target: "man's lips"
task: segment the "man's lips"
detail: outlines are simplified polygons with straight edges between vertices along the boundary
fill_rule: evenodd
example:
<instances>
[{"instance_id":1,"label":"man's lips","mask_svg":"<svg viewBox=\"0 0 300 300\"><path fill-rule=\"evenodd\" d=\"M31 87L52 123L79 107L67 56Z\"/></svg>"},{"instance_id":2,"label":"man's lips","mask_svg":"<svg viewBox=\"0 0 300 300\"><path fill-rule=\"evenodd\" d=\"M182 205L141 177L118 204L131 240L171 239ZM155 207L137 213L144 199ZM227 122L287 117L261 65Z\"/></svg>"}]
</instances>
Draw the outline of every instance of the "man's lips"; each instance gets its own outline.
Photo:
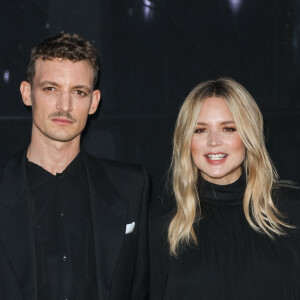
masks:
<instances>
[{"instance_id":1,"label":"man's lips","mask_svg":"<svg viewBox=\"0 0 300 300\"><path fill-rule=\"evenodd\" d=\"M53 118L51 118L51 122L52 121L56 123L65 124L69 124L73 123L73 121L69 119L57 117Z\"/></svg>"},{"instance_id":2,"label":"man's lips","mask_svg":"<svg viewBox=\"0 0 300 300\"><path fill-rule=\"evenodd\" d=\"M204 155L207 161L211 164L219 164L223 163L226 159L228 155L229 154L218 152L220 153L208 153Z\"/></svg>"}]
</instances>

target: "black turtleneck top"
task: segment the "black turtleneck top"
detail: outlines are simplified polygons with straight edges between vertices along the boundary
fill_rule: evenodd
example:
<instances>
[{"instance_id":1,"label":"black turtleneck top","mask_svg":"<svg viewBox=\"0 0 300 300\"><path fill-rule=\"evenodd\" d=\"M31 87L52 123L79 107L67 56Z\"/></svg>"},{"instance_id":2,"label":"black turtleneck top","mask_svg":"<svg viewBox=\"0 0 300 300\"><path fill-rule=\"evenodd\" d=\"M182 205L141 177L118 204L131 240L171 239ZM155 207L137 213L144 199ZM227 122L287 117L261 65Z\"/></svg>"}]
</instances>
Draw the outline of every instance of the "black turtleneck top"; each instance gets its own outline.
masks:
<instances>
[{"instance_id":1,"label":"black turtleneck top","mask_svg":"<svg viewBox=\"0 0 300 300\"><path fill-rule=\"evenodd\" d=\"M152 212L150 236L152 278L151 283L151 299L180 300L218 300L222 299L235 300L295 300L300 299L300 194L298 189L292 188L282 188L274 191L274 201L281 212L285 213L287 222L298 227L295 229L286 229L287 236L281 237L276 236L274 240L261 233L254 231L246 220L243 209L243 197L245 189L245 179L243 175L235 182L225 186L216 185L205 181L199 184L199 189L202 217L194 226L198 242L197 246L192 244L181 249L177 258L171 257L168 252L167 233L169 223L174 213L174 208L153 208Z\"/></svg>"}]
</instances>

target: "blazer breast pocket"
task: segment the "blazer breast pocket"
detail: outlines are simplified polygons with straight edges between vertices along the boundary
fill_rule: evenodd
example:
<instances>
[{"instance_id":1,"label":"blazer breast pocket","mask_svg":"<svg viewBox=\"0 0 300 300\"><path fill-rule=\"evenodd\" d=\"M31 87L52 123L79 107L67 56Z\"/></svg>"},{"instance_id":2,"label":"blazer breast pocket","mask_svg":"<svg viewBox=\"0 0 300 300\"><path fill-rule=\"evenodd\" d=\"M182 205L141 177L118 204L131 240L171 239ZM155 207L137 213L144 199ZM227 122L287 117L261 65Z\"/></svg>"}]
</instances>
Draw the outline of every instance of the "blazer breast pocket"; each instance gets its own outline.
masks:
<instances>
[{"instance_id":1,"label":"blazer breast pocket","mask_svg":"<svg viewBox=\"0 0 300 300\"><path fill-rule=\"evenodd\" d=\"M126 224L125 234L130 234L134 232L135 228L135 223L133 220L133 222Z\"/></svg>"},{"instance_id":2,"label":"blazer breast pocket","mask_svg":"<svg viewBox=\"0 0 300 300\"><path fill-rule=\"evenodd\" d=\"M131 251L135 251L135 245L136 247L138 232L137 234L138 229L135 222L131 222L127 224L126 223L126 228L124 234L123 241L123 245L124 249L128 248Z\"/></svg>"}]
</instances>

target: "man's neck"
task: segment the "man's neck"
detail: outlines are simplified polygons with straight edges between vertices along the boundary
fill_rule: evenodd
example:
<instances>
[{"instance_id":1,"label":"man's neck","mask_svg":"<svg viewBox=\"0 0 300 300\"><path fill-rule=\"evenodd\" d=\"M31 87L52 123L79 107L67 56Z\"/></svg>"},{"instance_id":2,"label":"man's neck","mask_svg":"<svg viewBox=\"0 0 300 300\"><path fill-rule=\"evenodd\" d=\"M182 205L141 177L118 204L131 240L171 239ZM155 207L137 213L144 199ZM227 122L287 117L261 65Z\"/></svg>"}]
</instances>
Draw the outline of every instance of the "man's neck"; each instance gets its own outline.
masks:
<instances>
[{"instance_id":1,"label":"man's neck","mask_svg":"<svg viewBox=\"0 0 300 300\"><path fill-rule=\"evenodd\" d=\"M80 136L74 140L69 142L65 142L49 141L46 143L40 140L33 138L32 139L27 152L27 156L28 160L40 166L49 172L55 175L57 173L62 173L66 168L74 159L78 154L80 150Z\"/></svg>"}]
</instances>

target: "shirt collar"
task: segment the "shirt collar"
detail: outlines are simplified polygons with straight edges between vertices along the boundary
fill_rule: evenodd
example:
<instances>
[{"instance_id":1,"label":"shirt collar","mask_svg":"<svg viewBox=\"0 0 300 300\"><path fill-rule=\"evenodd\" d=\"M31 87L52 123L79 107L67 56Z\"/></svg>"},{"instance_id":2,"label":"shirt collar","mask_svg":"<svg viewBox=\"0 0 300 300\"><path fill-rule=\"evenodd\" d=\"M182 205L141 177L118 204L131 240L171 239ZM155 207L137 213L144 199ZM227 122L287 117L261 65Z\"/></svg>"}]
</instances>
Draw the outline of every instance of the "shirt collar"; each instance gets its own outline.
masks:
<instances>
[{"instance_id":1,"label":"shirt collar","mask_svg":"<svg viewBox=\"0 0 300 300\"><path fill-rule=\"evenodd\" d=\"M70 174L81 182L86 184L86 170L82 152L79 152L78 154L62 173L58 173L55 175L52 174L37 164L36 164L32 162L27 159L27 166L28 182L30 187L33 188L42 184L49 180L53 179L57 176L64 176L64 174Z\"/></svg>"},{"instance_id":2,"label":"shirt collar","mask_svg":"<svg viewBox=\"0 0 300 300\"><path fill-rule=\"evenodd\" d=\"M57 176L60 174L62 175L66 173L70 174L71 175L76 178L82 182L86 182L86 170L82 152L79 152L77 156L74 159L67 167L62 173L58 173L57 172Z\"/></svg>"}]
</instances>

